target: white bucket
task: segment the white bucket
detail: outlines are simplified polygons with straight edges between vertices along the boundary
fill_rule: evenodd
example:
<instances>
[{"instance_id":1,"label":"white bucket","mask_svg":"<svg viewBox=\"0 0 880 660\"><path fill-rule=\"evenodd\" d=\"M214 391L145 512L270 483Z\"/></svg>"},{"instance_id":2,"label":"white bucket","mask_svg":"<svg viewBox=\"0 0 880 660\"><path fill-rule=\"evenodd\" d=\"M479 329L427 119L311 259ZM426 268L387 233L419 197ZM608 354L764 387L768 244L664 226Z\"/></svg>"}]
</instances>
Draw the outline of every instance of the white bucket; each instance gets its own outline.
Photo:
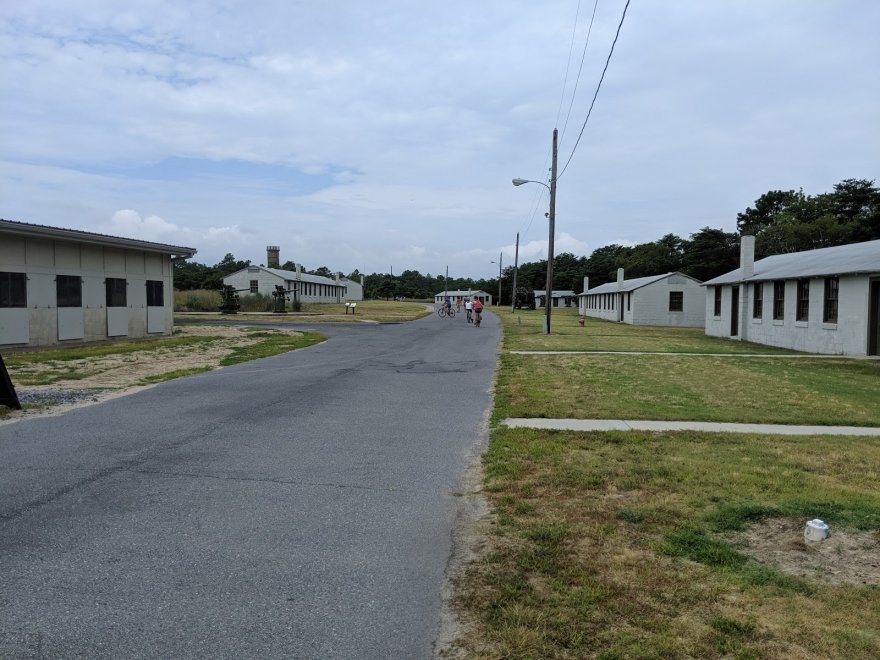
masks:
<instances>
[{"instance_id":1,"label":"white bucket","mask_svg":"<svg viewBox=\"0 0 880 660\"><path fill-rule=\"evenodd\" d=\"M818 543L829 537L829 526L820 519L814 519L807 522L804 531L804 539L806 543Z\"/></svg>"}]
</instances>

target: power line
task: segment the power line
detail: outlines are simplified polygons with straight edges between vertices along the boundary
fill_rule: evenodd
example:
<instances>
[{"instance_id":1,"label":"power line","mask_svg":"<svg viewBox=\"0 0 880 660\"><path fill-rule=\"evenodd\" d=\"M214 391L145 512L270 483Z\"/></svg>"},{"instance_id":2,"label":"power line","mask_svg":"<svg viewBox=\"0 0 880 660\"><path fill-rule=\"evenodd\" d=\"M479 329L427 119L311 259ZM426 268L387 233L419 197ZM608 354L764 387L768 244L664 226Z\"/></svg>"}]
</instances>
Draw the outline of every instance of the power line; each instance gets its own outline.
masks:
<instances>
[{"instance_id":1,"label":"power line","mask_svg":"<svg viewBox=\"0 0 880 660\"><path fill-rule=\"evenodd\" d=\"M568 159L560 172L556 177L557 181L564 173L572 159L581 139L594 106L600 89L606 73L626 15L631 0L627 0L613 41L604 67L592 99L587 115L583 124L576 142Z\"/></svg>"},{"instance_id":2,"label":"power line","mask_svg":"<svg viewBox=\"0 0 880 660\"><path fill-rule=\"evenodd\" d=\"M576 80L568 110L567 116L559 138L561 142L564 138L574 101L576 97L578 87L590 39L598 4L598 0L595 0L592 14L586 37L585 44L582 52L582 56ZM557 117L557 126L558 124L558 115Z\"/></svg>"},{"instance_id":3,"label":"power line","mask_svg":"<svg viewBox=\"0 0 880 660\"><path fill-rule=\"evenodd\" d=\"M556 124L558 126L565 95L572 54L577 30L581 2L578 0L578 2L571 40L569 52L563 83L561 96L559 106L557 113Z\"/></svg>"}]
</instances>

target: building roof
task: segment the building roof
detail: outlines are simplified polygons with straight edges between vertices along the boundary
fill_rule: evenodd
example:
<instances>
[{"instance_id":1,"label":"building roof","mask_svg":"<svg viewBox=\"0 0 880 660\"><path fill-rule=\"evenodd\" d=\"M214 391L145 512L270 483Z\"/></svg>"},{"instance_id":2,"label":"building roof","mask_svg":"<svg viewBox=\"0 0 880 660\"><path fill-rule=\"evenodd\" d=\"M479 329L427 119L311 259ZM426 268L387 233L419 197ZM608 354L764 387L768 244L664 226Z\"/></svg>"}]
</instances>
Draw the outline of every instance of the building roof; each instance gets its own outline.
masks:
<instances>
[{"instance_id":1,"label":"building roof","mask_svg":"<svg viewBox=\"0 0 880 660\"><path fill-rule=\"evenodd\" d=\"M741 267L706 282L702 286L729 284L734 283L844 275L880 273L880 239L866 242L817 249L800 252L775 255L754 262L754 275L743 278Z\"/></svg>"},{"instance_id":2,"label":"building roof","mask_svg":"<svg viewBox=\"0 0 880 660\"><path fill-rule=\"evenodd\" d=\"M28 238L37 238L51 240L60 240L97 245L104 247L126 248L171 255L177 257L189 258L196 254L197 249L189 247L184 247L126 238L112 236L84 231L60 228L8 220L0 219L0 232Z\"/></svg>"},{"instance_id":3,"label":"building roof","mask_svg":"<svg viewBox=\"0 0 880 660\"><path fill-rule=\"evenodd\" d=\"M552 298L572 297L576 296L575 292L570 290L552 290ZM534 294L536 298L545 296L545 290L534 290Z\"/></svg>"},{"instance_id":4,"label":"building roof","mask_svg":"<svg viewBox=\"0 0 880 660\"><path fill-rule=\"evenodd\" d=\"M662 280L671 276L676 275L700 282L694 278L679 272L670 272L664 274L624 280L619 288L616 281L604 284L590 289L580 294L581 296L586 295L598 294L630 292Z\"/></svg>"},{"instance_id":5,"label":"building roof","mask_svg":"<svg viewBox=\"0 0 880 660\"><path fill-rule=\"evenodd\" d=\"M435 293L435 297L439 296L460 297L474 296L475 295L489 296L490 294L482 290L472 290L455 290L443 291L436 294Z\"/></svg>"},{"instance_id":6,"label":"building roof","mask_svg":"<svg viewBox=\"0 0 880 660\"><path fill-rule=\"evenodd\" d=\"M238 274L245 272L253 272L257 270L262 270L286 281L296 281L319 284L346 286L341 279L338 283L335 279L310 274L272 268L256 265L252 265L245 268L225 276L224 280Z\"/></svg>"}]
</instances>

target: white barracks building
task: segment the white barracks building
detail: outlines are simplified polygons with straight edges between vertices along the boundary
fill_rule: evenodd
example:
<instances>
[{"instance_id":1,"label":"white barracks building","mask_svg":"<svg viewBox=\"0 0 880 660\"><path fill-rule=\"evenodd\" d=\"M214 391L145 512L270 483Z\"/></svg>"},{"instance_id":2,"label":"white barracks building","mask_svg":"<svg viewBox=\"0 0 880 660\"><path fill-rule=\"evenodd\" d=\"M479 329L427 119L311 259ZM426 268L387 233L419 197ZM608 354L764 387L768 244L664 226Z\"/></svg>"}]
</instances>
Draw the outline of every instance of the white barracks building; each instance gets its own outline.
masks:
<instances>
[{"instance_id":1,"label":"white barracks building","mask_svg":"<svg viewBox=\"0 0 880 660\"><path fill-rule=\"evenodd\" d=\"M98 341L113 338L139 338L171 335L173 327L173 259L193 257L195 249L0 219L0 349L43 346Z\"/></svg>"}]
</instances>

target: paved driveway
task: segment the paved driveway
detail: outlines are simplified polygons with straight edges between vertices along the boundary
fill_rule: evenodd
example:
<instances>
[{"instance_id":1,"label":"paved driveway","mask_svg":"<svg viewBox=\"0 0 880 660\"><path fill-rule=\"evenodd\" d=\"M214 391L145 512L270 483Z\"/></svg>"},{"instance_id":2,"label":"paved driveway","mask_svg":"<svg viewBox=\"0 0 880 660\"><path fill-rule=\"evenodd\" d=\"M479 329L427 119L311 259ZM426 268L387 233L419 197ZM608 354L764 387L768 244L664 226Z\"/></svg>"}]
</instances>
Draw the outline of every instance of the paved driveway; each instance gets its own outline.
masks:
<instances>
[{"instance_id":1,"label":"paved driveway","mask_svg":"<svg viewBox=\"0 0 880 660\"><path fill-rule=\"evenodd\" d=\"M329 341L308 349L167 383L143 392L53 417L32 419L0 426L0 657L428 658L438 633L444 572L451 553L451 536L459 500L455 493L470 455L480 451L499 334L497 318L487 313L482 329L467 325L463 317L440 319L436 315L408 324L335 326Z\"/></svg>"}]
</instances>

